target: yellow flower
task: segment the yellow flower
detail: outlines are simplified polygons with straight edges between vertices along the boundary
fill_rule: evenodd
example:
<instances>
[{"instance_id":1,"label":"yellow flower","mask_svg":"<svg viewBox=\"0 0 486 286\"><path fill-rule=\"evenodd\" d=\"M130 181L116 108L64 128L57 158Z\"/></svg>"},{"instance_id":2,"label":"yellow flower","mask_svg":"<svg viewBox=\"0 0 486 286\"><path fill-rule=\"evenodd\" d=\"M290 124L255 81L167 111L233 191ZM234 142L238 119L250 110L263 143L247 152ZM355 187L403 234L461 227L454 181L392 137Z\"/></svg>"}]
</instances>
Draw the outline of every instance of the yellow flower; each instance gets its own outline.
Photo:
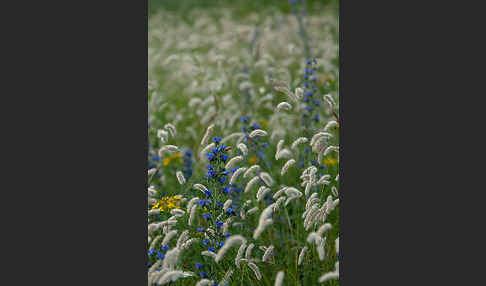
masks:
<instances>
[{"instance_id":1,"label":"yellow flower","mask_svg":"<svg viewBox=\"0 0 486 286\"><path fill-rule=\"evenodd\" d=\"M169 197L164 197L155 204L152 208L153 209L159 209L160 211L164 211L172 209L181 209L182 198L179 194L175 196Z\"/></svg>"},{"instance_id":2,"label":"yellow flower","mask_svg":"<svg viewBox=\"0 0 486 286\"><path fill-rule=\"evenodd\" d=\"M267 128L268 126L268 122L266 121L262 121L261 123L264 128Z\"/></svg>"},{"instance_id":3,"label":"yellow flower","mask_svg":"<svg viewBox=\"0 0 486 286\"><path fill-rule=\"evenodd\" d=\"M337 162L337 160L332 158L328 158L324 159L323 163L327 165L335 165Z\"/></svg>"},{"instance_id":4,"label":"yellow flower","mask_svg":"<svg viewBox=\"0 0 486 286\"><path fill-rule=\"evenodd\" d=\"M252 156L251 158L250 156L249 162L250 164L254 164L257 160L258 159L254 156Z\"/></svg>"},{"instance_id":5,"label":"yellow flower","mask_svg":"<svg viewBox=\"0 0 486 286\"><path fill-rule=\"evenodd\" d=\"M163 160L163 166L167 166L169 165L171 161L178 159L179 159L179 162L182 162L182 154L179 152L172 155L173 156L168 157Z\"/></svg>"}]
</instances>

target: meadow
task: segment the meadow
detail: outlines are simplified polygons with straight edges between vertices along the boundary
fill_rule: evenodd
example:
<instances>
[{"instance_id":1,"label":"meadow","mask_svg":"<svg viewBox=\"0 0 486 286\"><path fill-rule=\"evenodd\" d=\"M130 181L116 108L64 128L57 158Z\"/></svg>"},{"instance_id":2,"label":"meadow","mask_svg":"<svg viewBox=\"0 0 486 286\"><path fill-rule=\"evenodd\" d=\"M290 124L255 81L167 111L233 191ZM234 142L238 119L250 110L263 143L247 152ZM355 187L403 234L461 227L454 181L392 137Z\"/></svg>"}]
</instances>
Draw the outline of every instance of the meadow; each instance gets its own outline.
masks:
<instances>
[{"instance_id":1,"label":"meadow","mask_svg":"<svg viewBox=\"0 0 486 286\"><path fill-rule=\"evenodd\" d=\"M149 5L148 42L148 205L147 272L149 285L246 286L251 285L339 285L339 50L337 1L193 1L151 1Z\"/></svg>"}]
</instances>

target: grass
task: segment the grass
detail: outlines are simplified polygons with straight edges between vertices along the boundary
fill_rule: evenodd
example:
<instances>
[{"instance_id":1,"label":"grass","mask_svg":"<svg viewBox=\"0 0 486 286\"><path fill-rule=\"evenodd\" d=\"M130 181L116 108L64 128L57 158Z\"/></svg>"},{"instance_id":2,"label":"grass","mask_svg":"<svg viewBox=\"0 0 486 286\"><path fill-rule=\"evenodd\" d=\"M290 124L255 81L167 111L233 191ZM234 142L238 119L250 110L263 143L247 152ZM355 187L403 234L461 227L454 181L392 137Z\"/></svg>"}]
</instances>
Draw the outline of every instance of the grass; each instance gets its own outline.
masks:
<instances>
[{"instance_id":1,"label":"grass","mask_svg":"<svg viewBox=\"0 0 486 286\"><path fill-rule=\"evenodd\" d=\"M291 149L292 142L303 135L309 140L335 118L339 106L327 104L322 95L327 94L337 103L339 94L337 1L308 1L298 9L306 8L307 14L298 17L290 12L293 7L286 1L208 1L149 1L149 160L149 169L157 170L157 174L149 176L149 184L156 193L149 195L149 200L157 201L165 197L180 195L186 200L178 207L186 211L172 228L178 231L178 235L167 244L171 250L177 248L177 238L187 229L189 238L199 238L198 242L180 252L173 269L190 272L195 276L178 279L168 285L195 285L201 278L201 273L205 272L209 279L219 282L227 270L234 269L229 285L272 285L279 270L285 272L283 285L317 285L320 275L334 270L337 258L334 240L339 237L339 204L327 216L324 222L332 224L332 229L322 236L326 238L324 260L319 259L317 244L307 242L310 233L317 231L323 222L316 222L309 229L305 230L303 216L309 196L313 193L317 194L316 207L325 206L328 196L337 199L331 190L340 186L336 178L339 171L338 153L332 152L322 157L323 162L315 163L319 155L309 149L309 141ZM302 172L315 164L317 180L324 175L330 175L328 184L313 186L309 194L293 200L286 207L282 204L272 216L273 223L265 229L257 239L252 239L262 211L277 200L271 197L283 186L291 186L304 193L301 176ZM200 253L212 246L217 251L226 239L217 225L217 217L224 221L231 217L240 225L230 225L229 234L242 236L255 245L251 255L262 274L262 280L257 280L247 261L243 261L239 270L235 265L235 258L239 246L232 247L219 264ZM264 129L268 134L259 139L239 137L249 150L247 156L238 147L237 137L224 143L232 149L219 150L218 156L227 155L226 161L220 157L210 162L204 155L200 159L201 139L211 123L215 126L210 137L225 137L238 132L249 134L252 129ZM245 178L240 174L233 187L227 184L233 173L225 175L221 173L227 160L239 155L244 158L235 167L246 168L256 164L273 178L273 184L269 185L260 179L248 192L238 192L237 188L245 189L252 176ZM275 89L276 82L285 82L293 93L307 82L312 85L311 77L316 76L316 91L297 100L291 100L293 95ZM156 237L162 237L148 258L151 265L159 261L162 254L169 255L160 243L167 231L161 228L150 233L149 249ZM188 202L196 196L201 199L211 199L210 203L196 208L193 225L188 224L189 216ZM166 209L159 214L149 216L149 225L159 224L174 216ZM332 135L325 146L339 146L339 125L326 131ZM179 158L170 153L157 154L163 145L176 145L182 154ZM281 149L288 148L290 156L276 161L275 156L280 140L285 140ZM233 200L234 213L223 213L217 202L224 203L228 198ZM263 247L275 246L274 255L269 262L262 262ZM263 201L256 201L258 187L267 185L271 192ZM293 105L290 111L276 112L275 107L284 100ZM282 167L291 157L297 161L284 176L280 174ZM212 191L210 198L195 188L193 184L202 184ZM313 59L317 58L317 65L306 65L306 44ZM176 171L189 172L193 175L185 175L186 182L181 185L176 177ZM305 246L310 247L302 264L297 263L300 250ZM215 229L216 235L198 232L199 227ZM312 74L305 81L303 70L314 66ZM168 122L177 128L176 134L169 134ZM218 173L207 178L208 165ZM329 280L321 285L339 285L338 280ZM251 215L243 215L256 206L257 212ZM203 269L195 269L195 262L204 263ZM302 117L305 113L309 119L302 127ZM250 116L246 123L241 120L243 116ZM209 219L204 219L203 214L211 214ZM308 112L302 107L313 107ZM148 210L152 209L153 202L148 205ZM311 98L306 103L303 98Z\"/></svg>"}]
</instances>

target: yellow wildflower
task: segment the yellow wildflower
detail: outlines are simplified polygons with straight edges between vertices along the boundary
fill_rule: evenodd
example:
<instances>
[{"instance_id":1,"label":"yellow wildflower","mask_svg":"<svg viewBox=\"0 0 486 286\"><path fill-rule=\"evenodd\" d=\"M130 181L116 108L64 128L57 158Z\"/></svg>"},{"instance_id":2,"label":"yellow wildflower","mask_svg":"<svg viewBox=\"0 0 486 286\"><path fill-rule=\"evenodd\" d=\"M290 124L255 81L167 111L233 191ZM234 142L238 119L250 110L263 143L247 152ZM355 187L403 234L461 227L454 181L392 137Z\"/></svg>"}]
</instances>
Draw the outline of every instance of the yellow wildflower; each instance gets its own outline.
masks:
<instances>
[{"instance_id":1,"label":"yellow wildflower","mask_svg":"<svg viewBox=\"0 0 486 286\"><path fill-rule=\"evenodd\" d=\"M153 209L159 209L160 211L164 211L172 209L181 209L182 197L178 195L170 197L164 197L155 204L152 208Z\"/></svg>"},{"instance_id":2,"label":"yellow wildflower","mask_svg":"<svg viewBox=\"0 0 486 286\"><path fill-rule=\"evenodd\" d=\"M171 161L179 159L179 162L182 162L182 154L179 152L172 155L173 156L168 157L163 160L163 166L167 166L169 165Z\"/></svg>"},{"instance_id":3,"label":"yellow wildflower","mask_svg":"<svg viewBox=\"0 0 486 286\"><path fill-rule=\"evenodd\" d=\"M250 156L249 162L250 164L254 164L257 160L258 159L254 156L252 156L251 158Z\"/></svg>"},{"instance_id":4,"label":"yellow wildflower","mask_svg":"<svg viewBox=\"0 0 486 286\"><path fill-rule=\"evenodd\" d=\"M324 159L323 163L327 165L335 165L337 162L337 160L332 158L328 158Z\"/></svg>"}]
</instances>

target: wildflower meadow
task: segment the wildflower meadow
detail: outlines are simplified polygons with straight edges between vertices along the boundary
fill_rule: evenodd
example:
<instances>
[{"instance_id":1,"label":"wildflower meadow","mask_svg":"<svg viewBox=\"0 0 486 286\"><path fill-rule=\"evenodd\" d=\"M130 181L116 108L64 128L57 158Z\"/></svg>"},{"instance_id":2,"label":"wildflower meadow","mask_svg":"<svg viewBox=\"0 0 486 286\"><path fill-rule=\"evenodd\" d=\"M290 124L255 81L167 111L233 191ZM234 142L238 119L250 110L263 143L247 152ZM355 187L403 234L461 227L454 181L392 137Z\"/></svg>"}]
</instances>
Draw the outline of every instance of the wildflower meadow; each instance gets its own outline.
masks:
<instances>
[{"instance_id":1,"label":"wildflower meadow","mask_svg":"<svg viewBox=\"0 0 486 286\"><path fill-rule=\"evenodd\" d=\"M148 285L244 286L251 285L339 285L339 113L339 26L337 1L264 1L257 5L235 0L233 5L194 5L188 8L159 7L150 11L148 37L148 207L147 267Z\"/></svg>"}]
</instances>

